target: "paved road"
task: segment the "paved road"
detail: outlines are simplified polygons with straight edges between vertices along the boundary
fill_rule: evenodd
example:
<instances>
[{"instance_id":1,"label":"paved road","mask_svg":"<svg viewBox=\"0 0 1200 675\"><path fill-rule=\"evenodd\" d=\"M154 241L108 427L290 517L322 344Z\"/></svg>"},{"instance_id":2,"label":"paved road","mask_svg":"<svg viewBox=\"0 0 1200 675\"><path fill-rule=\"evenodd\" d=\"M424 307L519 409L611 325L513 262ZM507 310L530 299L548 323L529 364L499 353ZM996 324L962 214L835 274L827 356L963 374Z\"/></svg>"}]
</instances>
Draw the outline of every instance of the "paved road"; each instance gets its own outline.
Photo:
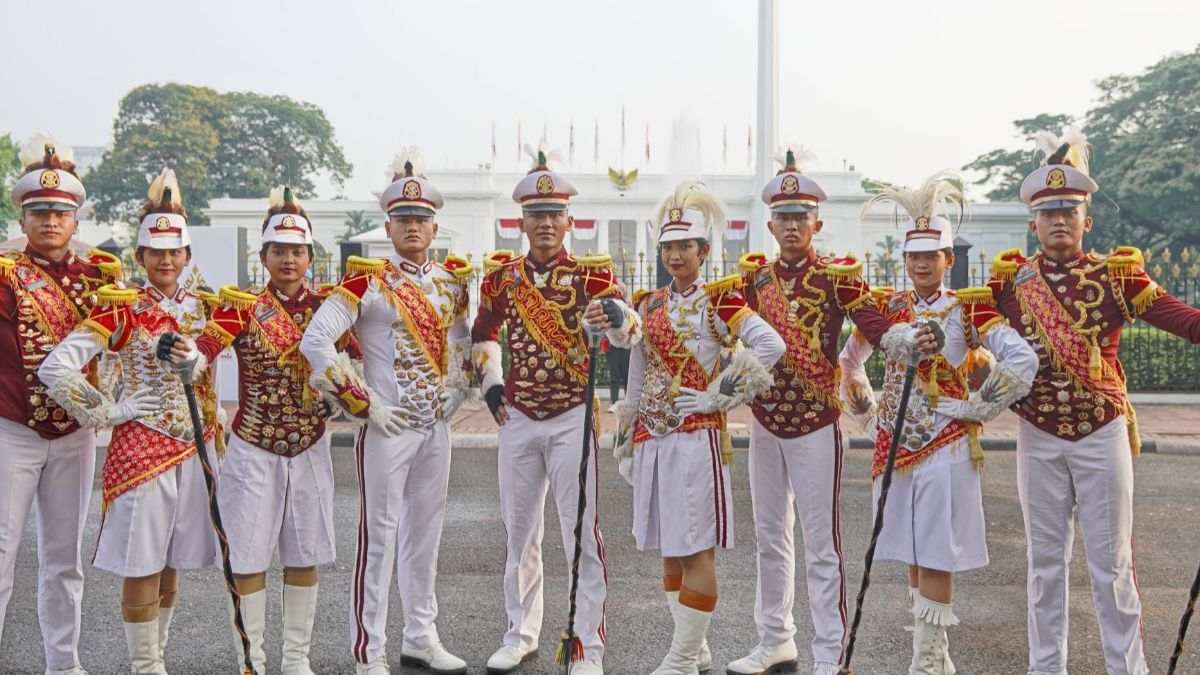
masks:
<instances>
[{"instance_id":1,"label":"paved road","mask_svg":"<svg viewBox=\"0 0 1200 675\"><path fill-rule=\"evenodd\" d=\"M492 448L456 452L440 567L441 631L445 643L478 673L505 629L499 580L504 556ZM952 632L953 655L963 674L1025 673L1024 539L1014 481L1015 453L990 453L984 481L992 565L959 578L957 612L964 622ZM1200 496L1194 486L1200 458L1151 454L1136 461L1138 572L1146 608L1146 626L1151 672L1163 672L1200 552ZM652 671L667 648L671 626L661 592L659 562L653 554L636 552L628 532L631 521L630 492L606 456L602 472L602 515L610 565L608 673L636 675ZM719 554L721 600L709 635L717 665L736 659L753 647L754 544L744 451L737 453L734 473L736 549ZM215 569L185 574L166 665L172 674L236 672L236 654L224 623L224 589ZM314 669L321 673L353 673L347 645L347 607L357 503L352 456L346 449L336 451L339 562L324 570L313 654ZM905 673L910 650L901 565L888 563L876 568L855 663L857 673ZM128 672L118 606L120 581L104 571L88 570L81 652L92 675ZM35 615L35 548L31 518L17 565L17 582L0 648L0 673L41 673L42 653ZM866 451L849 451L842 498L845 549L853 599L870 526ZM1071 673L1102 673L1104 668L1080 544L1072 568ZM543 655L524 672L553 674L552 654L565 612L566 563L557 537L548 537L545 558L553 569L547 585L546 623L542 632ZM271 599L267 646L272 672L278 668L278 597ZM797 609L802 654L808 641L806 606L801 593ZM94 507L84 547L90 553L94 546L100 515ZM389 633L399 636L398 601L394 592ZM1200 672L1200 653L1188 656L1183 672ZM393 637L392 662L400 673L398 639ZM278 568L271 577L272 589L278 589Z\"/></svg>"}]
</instances>

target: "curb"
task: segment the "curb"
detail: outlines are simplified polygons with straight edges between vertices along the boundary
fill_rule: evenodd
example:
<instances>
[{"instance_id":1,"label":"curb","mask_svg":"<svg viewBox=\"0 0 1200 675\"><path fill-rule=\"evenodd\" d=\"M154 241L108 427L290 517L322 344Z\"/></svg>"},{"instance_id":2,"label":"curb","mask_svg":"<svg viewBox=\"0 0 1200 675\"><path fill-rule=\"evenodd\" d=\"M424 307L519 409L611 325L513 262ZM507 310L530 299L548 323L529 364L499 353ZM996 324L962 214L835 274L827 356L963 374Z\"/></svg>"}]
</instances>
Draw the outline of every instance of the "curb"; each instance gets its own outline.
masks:
<instances>
[{"instance_id":1,"label":"curb","mask_svg":"<svg viewBox=\"0 0 1200 675\"><path fill-rule=\"evenodd\" d=\"M1179 455L1200 455L1200 440L1180 440L1147 438L1142 440L1142 453L1149 453ZM450 436L453 448L470 449L494 448L497 444L497 433L456 433ZM986 437L979 439L983 451L1016 451L1016 441L1015 437ZM332 437L332 446L340 448L353 448L355 433L337 430ZM874 440L864 435L854 435L847 438L847 447L853 449L869 449L874 447ZM749 446L749 434L732 434L733 447L746 450ZM611 447L613 435L605 433L600 437L601 448Z\"/></svg>"}]
</instances>

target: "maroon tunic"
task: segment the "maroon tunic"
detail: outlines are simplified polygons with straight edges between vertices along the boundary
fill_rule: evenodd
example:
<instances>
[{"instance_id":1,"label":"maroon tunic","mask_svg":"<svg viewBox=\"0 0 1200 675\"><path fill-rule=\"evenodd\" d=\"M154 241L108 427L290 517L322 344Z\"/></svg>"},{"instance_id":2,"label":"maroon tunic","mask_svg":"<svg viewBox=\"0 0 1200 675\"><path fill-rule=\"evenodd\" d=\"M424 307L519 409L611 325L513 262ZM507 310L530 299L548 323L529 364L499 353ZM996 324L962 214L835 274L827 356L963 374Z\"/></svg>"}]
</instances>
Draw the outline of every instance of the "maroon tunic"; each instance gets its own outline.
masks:
<instances>
[{"instance_id":1,"label":"maroon tunic","mask_svg":"<svg viewBox=\"0 0 1200 675\"><path fill-rule=\"evenodd\" d=\"M1140 317L1152 325L1195 343L1200 342L1200 311L1165 293L1143 270L1141 253L1125 247L1108 257L1081 253L1066 262L1056 262L1038 254L1026 260L1015 250L998 255L989 284L999 310L1037 352L1041 363L1030 394L1014 408L1020 417L1045 432L1070 440L1082 439L1127 411L1126 407L1099 393L1091 379L1072 372L1050 345L1043 343L1038 328L1051 325L1046 316L1024 312L1018 286L1036 281L1035 274L1044 279L1080 335L1095 335L1087 342L1098 347L1099 358L1107 365L1102 370L1113 381L1105 383L1123 394L1125 390L1125 376L1117 356L1123 325Z\"/></svg>"},{"instance_id":2,"label":"maroon tunic","mask_svg":"<svg viewBox=\"0 0 1200 675\"><path fill-rule=\"evenodd\" d=\"M37 376L37 370L45 356L90 313L96 301L96 290L103 285L115 282L119 277L119 263L107 255L97 252L86 259L70 252L62 261L53 262L28 246L24 252L8 253L0 263L0 359L5 365L0 371L0 416L36 431L44 439L55 439L76 431L80 426L55 401L46 395L46 388Z\"/></svg>"},{"instance_id":3,"label":"maroon tunic","mask_svg":"<svg viewBox=\"0 0 1200 675\"><path fill-rule=\"evenodd\" d=\"M774 386L751 403L752 412L763 426L779 438L792 438L824 428L840 419L836 381L840 335L847 315L871 343L876 345L891 325L880 312L860 274L861 264L853 258L839 259L818 256L810 249L808 256L794 266L779 260L768 263L762 255L748 255L743 258L744 293L750 306L776 329L788 344L788 353L774 365ZM824 372L833 374L833 379L826 377L820 387L805 379L805 368L796 368L792 355L803 349L803 356ZM783 321L772 319L783 314L764 307L769 285L777 284L788 305Z\"/></svg>"}]
</instances>

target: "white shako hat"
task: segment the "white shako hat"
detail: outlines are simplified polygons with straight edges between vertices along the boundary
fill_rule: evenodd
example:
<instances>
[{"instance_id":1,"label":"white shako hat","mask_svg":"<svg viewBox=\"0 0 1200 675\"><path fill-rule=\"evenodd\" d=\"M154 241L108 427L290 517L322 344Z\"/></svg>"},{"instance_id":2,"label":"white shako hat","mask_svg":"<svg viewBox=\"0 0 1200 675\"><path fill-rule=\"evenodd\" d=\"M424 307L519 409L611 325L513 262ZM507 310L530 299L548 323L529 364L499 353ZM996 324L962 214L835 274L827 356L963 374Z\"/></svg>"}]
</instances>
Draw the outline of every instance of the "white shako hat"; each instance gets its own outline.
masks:
<instances>
[{"instance_id":1,"label":"white shako hat","mask_svg":"<svg viewBox=\"0 0 1200 675\"><path fill-rule=\"evenodd\" d=\"M801 163L815 159L812 153L794 145L787 145L774 158L783 166L774 177L763 187L761 198L773 213L806 213L818 208L820 202L825 201L828 197L824 190L813 180L802 173Z\"/></svg>"},{"instance_id":2,"label":"white shako hat","mask_svg":"<svg viewBox=\"0 0 1200 675\"><path fill-rule=\"evenodd\" d=\"M289 186L279 186L271 190L268 201L269 208L262 232L262 244L270 243L312 245L313 241L310 222L305 211L295 200Z\"/></svg>"},{"instance_id":3,"label":"white shako hat","mask_svg":"<svg viewBox=\"0 0 1200 675\"><path fill-rule=\"evenodd\" d=\"M86 192L76 173L76 169L73 159L73 151L70 147L58 144L50 137L38 133L22 147L19 156L25 173L16 182L11 193L12 203L20 209L32 209L66 211L76 211L86 200Z\"/></svg>"},{"instance_id":4,"label":"white shako hat","mask_svg":"<svg viewBox=\"0 0 1200 675\"><path fill-rule=\"evenodd\" d=\"M727 223L724 208L719 199L707 191L703 183L693 179L687 179L680 183L659 207L655 220L658 228L657 239L658 243L692 239L701 239L713 244L719 241Z\"/></svg>"},{"instance_id":5,"label":"white shako hat","mask_svg":"<svg viewBox=\"0 0 1200 675\"><path fill-rule=\"evenodd\" d=\"M392 181L382 194L380 200L381 209L389 216L435 216L437 210L444 206L444 200L439 190L425 177L422 156L417 146L408 146L395 156L392 166Z\"/></svg>"},{"instance_id":6,"label":"white shako hat","mask_svg":"<svg viewBox=\"0 0 1200 675\"><path fill-rule=\"evenodd\" d=\"M173 249L187 247L191 244L186 214L182 202L182 197L176 175L172 169L166 167L152 182L148 191L148 198L142 209L142 214L138 233L137 246L158 249Z\"/></svg>"},{"instance_id":7,"label":"white shako hat","mask_svg":"<svg viewBox=\"0 0 1200 675\"><path fill-rule=\"evenodd\" d=\"M1069 208L1090 202L1091 194L1099 190L1098 184L1088 175L1088 160L1089 148L1086 137L1077 127L1068 127L1060 138L1049 131L1042 131L1036 138L1037 146L1046 156L1044 165L1030 173L1023 181L1020 188L1020 198L1033 210Z\"/></svg>"},{"instance_id":8,"label":"white shako hat","mask_svg":"<svg viewBox=\"0 0 1200 675\"><path fill-rule=\"evenodd\" d=\"M894 186L885 187L870 198L863 207L863 216L876 204L890 203L899 211L904 211L908 218L905 228L905 238L902 252L934 251L953 247L955 225L938 211L956 210L957 220L961 222L967 205L966 198L954 180L958 178L954 172L943 171L930 176L919 189Z\"/></svg>"},{"instance_id":9,"label":"white shako hat","mask_svg":"<svg viewBox=\"0 0 1200 675\"><path fill-rule=\"evenodd\" d=\"M577 195L578 191L570 181L550 167L561 165L561 154L556 150L547 150L545 139L541 139L536 150L525 144L524 151L533 159L533 165L529 172L516 186L512 195L514 201L527 211L564 211L568 209L571 197Z\"/></svg>"}]
</instances>

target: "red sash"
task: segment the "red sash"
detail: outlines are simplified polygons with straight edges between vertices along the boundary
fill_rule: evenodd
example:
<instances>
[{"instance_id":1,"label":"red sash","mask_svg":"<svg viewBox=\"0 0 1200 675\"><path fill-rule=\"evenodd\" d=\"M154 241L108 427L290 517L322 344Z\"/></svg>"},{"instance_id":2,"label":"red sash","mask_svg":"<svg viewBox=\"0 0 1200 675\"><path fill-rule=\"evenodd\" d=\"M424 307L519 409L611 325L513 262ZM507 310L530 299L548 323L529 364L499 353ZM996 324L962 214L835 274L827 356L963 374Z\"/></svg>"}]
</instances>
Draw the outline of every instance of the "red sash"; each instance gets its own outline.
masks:
<instances>
[{"instance_id":1,"label":"red sash","mask_svg":"<svg viewBox=\"0 0 1200 675\"><path fill-rule=\"evenodd\" d=\"M531 282L523 265L517 265L515 270L517 278L512 293L513 305L524 325L531 335L559 366L563 367L570 376L580 384L586 384L588 363L586 356L576 359L571 356L572 351L586 353L581 341L582 330L577 334L570 332L562 320L561 313L551 309L543 296Z\"/></svg>"},{"instance_id":2,"label":"red sash","mask_svg":"<svg viewBox=\"0 0 1200 675\"><path fill-rule=\"evenodd\" d=\"M785 343L786 351L780 363L786 369L793 369L800 374L801 388L810 392L824 405L840 407L841 403L838 395L837 370L819 349L811 349L809 336L800 330L800 326L789 315L790 304L775 273L773 265L766 265L761 272L769 278L769 282L757 284L755 289L759 299L759 313L774 328L779 332Z\"/></svg>"},{"instance_id":3,"label":"red sash","mask_svg":"<svg viewBox=\"0 0 1200 675\"><path fill-rule=\"evenodd\" d=\"M384 277L385 285L391 292L392 304L397 310L406 325L409 334L415 338L433 368L441 375L445 372L446 345L445 332L439 314L420 287L405 275L391 268L388 262Z\"/></svg>"},{"instance_id":4,"label":"red sash","mask_svg":"<svg viewBox=\"0 0 1200 675\"><path fill-rule=\"evenodd\" d=\"M649 347L649 356L661 363L665 370L673 375L673 394L680 386L704 391L709 386L715 373L706 372L695 356L685 345L684 341L676 331L668 311L667 300L669 289L662 288L655 291L646 299L643 325L644 339ZM722 413L690 414L675 431L691 431L703 429L724 429L724 419ZM634 442L639 443L653 437L639 418L635 429Z\"/></svg>"},{"instance_id":5,"label":"red sash","mask_svg":"<svg viewBox=\"0 0 1200 675\"><path fill-rule=\"evenodd\" d=\"M24 292L32 298L32 306L41 332L47 336L51 337L56 344L66 337L84 317L54 279L50 278L46 271L23 256L15 261L14 272L18 283Z\"/></svg>"}]
</instances>

